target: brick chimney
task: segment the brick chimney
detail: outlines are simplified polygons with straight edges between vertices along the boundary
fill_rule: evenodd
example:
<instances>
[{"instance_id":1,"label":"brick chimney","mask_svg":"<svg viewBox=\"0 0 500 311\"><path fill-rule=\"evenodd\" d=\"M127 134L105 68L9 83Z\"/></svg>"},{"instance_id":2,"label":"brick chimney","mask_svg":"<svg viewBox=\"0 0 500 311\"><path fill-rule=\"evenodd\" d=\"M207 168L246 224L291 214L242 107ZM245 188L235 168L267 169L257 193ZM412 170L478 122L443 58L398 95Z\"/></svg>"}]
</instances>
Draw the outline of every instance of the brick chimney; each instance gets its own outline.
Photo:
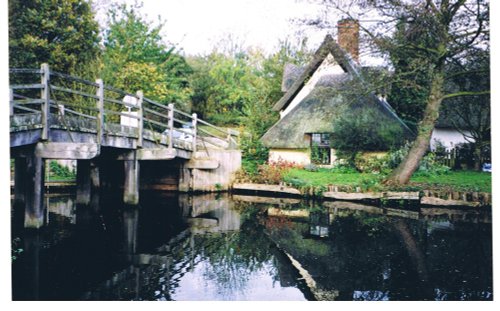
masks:
<instances>
[{"instance_id":1,"label":"brick chimney","mask_svg":"<svg viewBox=\"0 0 500 311\"><path fill-rule=\"evenodd\" d=\"M352 59L359 63L359 21L352 19L343 19L338 21L337 25L338 31L337 39L340 46L342 48L351 55Z\"/></svg>"}]
</instances>

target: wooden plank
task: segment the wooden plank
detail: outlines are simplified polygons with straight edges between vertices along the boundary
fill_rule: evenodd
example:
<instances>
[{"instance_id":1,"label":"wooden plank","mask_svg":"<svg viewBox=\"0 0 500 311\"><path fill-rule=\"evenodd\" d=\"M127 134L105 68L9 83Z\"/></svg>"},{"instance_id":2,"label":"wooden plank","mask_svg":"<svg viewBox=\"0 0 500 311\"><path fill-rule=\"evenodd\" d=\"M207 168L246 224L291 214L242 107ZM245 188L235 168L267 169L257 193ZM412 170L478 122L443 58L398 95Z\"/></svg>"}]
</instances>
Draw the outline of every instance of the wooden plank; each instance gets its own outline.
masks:
<instances>
[{"instance_id":1,"label":"wooden plank","mask_svg":"<svg viewBox=\"0 0 500 311\"><path fill-rule=\"evenodd\" d=\"M375 199L379 199L383 197L383 194L381 193L365 192L367 193L358 193L338 192L324 192L322 197L329 198L340 200L356 200Z\"/></svg>"},{"instance_id":2,"label":"wooden plank","mask_svg":"<svg viewBox=\"0 0 500 311\"><path fill-rule=\"evenodd\" d=\"M297 189L289 187L277 185L257 184L242 183L240 184L234 184L233 187L234 191L235 190L260 191L287 194L301 195L301 192Z\"/></svg>"},{"instance_id":3,"label":"wooden plank","mask_svg":"<svg viewBox=\"0 0 500 311\"><path fill-rule=\"evenodd\" d=\"M386 199L391 200L418 200L420 199L419 194L419 192L385 192L383 197Z\"/></svg>"},{"instance_id":4,"label":"wooden plank","mask_svg":"<svg viewBox=\"0 0 500 311\"><path fill-rule=\"evenodd\" d=\"M137 150L137 158L140 160L168 160L173 159L176 157L177 153L175 149L171 150L167 148L156 148L152 149L148 148L149 149L143 149Z\"/></svg>"},{"instance_id":5,"label":"wooden plank","mask_svg":"<svg viewBox=\"0 0 500 311\"><path fill-rule=\"evenodd\" d=\"M142 160L170 160L175 158L178 152L174 149L171 150L167 148L146 148L144 149L140 149L126 152L118 156L116 160L135 160L133 159Z\"/></svg>"},{"instance_id":6,"label":"wooden plank","mask_svg":"<svg viewBox=\"0 0 500 311\"><path fill-rule=\"evenodd\" d=\"M427 197L422 197L420 203L425 205L444 206L463 206L476 207L480 205L480 202L471 202L460 200L448 200L442 199L435 197L429 197L425 196Z\"/></svg>"},{"instance_id":7,"label":"wooden plank","mask_svg":"<svg viewBox=\"0 0 500 311\"><path fill-rule=\"evenodd\" d=\"M42 143L37 143L35 150L36 156L44 158L61 159L91 159L99 155L98 145L94 143L75 143L45 142Z\"/></svg>"}]
</instances>

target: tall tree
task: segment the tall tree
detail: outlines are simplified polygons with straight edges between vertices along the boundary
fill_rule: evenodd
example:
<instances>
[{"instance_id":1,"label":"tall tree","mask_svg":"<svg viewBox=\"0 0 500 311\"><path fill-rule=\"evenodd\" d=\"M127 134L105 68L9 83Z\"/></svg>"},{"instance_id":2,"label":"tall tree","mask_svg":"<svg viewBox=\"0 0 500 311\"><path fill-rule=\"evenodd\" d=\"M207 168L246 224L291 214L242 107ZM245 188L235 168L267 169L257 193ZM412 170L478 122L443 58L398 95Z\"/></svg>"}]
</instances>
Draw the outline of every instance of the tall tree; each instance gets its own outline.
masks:
<instances>
[{"instance_id":1,"label":"tall tree","mask_svg":"<svg viewBox=\"0 0 500 311\"><path fill-rule=\"evenodd\" d=\"M423 111L417 127L417 135L407 156L388 178L387 183L405 184L409 181L429 147L431 135L439 115L441 104L444 99L467 95L489 93L489 90L469 91L460 90L448 93L444 86L448 75L447 65L451 63L463 63L463 58L475 49L484 49L489 46L489 3L485 0L357 0L350 1L331 0L323 0L324 3L331 5L341 13L355 19L363 19L359 17L366 13L380 17L380 22L365 27L362 22L361 27L370 43L381 52L397 60L393 65L397 66L404 62L408 68L397 73L401 75L412 74L411 69L415 69L423 75L423 81L421 97L418 102L422 103ZM465 71L456 74L468 75Z\"/></svg>"},{"instance_id":2,"label":"tall tree","mask_svg":"<svg viewBox=\"0 0 500 311\"><path fill-rule=\"evenodd\" d=\"M480 170L484 155L489 156L491 144L491 103L489 94L481 94L482 90L490 89L490 76L486 74L489 70L490 64L490 59L489 50L478 49L465 57L462 63L453 63L449 65L447 70L448 74L447 84L446 88L448 92L463 92L469 96L458 96L444 100L441 111L441 115L459 132L463 135L466 140L471 143L474 149L473 153L474 165L474 170ZM465 71L467 75L461 73Z\"/></svg>"},{"instance_id":3,"label":"tall tree","mask_svg":"<svg viewBox=\"0 0 500 311\"><path fill-rule=\"evenodd\" d=\"M145 96L162 103L174 103L184 110L190 110L189 98L191 93L189 86L188 78L192 71L182 55L177 52L175 47L167 45L161 34L164 24L160 21L158 25L154 25L146 20L140 13L141 5L137 4L132 6L118 5L112 6L109 13L110 19L109 25L104 33L103 69L102 76L105 82L119 88L129 91L143 90Z\"/></svg>"},{"instance_id":4,"label":"tall tree","mask_svg":"<svg viewBox=\"0 0 500 311\"><path fill-rule=\"evenodd\" d=\"M98 25L94 18L89 2L84 0L9 0L9 61L11 67L21 67L38 68L42 62L49 63L54 70L72 74L78 67L83 67L96 58L100 52L99 47Z\"/></svg>"}]
</instances>

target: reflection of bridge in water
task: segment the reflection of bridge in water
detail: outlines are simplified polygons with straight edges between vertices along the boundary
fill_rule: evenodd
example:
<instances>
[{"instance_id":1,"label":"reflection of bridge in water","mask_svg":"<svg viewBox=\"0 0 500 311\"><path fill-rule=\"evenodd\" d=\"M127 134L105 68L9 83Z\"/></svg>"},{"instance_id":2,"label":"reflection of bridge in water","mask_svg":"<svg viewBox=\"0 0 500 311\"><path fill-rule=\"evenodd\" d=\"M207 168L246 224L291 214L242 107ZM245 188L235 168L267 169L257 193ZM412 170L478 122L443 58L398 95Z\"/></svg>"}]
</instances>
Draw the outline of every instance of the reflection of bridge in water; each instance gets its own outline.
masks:
<instances>
[{"instance_id":1,"label":"reflection of bridge in water","mask_svg":"<svg viewBox=\"0 0 500 311\"><path fill-rule=\"evenodd\" d=\"M25 207L25 226L37 228L43 224L44 159L62 159L77 160L77 204L89 204L92 189L110 185L123 188L123 199L126 204L136 205L139 201L139 189L141 181L145 186L186 191L227 189L232 175L239 168L241 155L237 149L236 131L222 129L198 118L195 113L191 114L175 109L173 104L163 104L144 97L141 91L131 94L104 84L100 79L94 82L52 71L45 63L40 69L10 69L10 145L11 157L15 159L15 204ZM144 167L140 175L140 163Z\"/></svg>"},{"instance_id":2,"label":"reflection of bridge in water","mask_svg":"<svg viewBox=\"0 0 500 311\"><path fill-rule=\"evenodd\" d=\"M124 213L125 233L125 238L127 246L126 254L127 260L130 264L127 268L113 274L114 276L92 290L85 293L83 298L88 300L115 299L137 300L149 295L149 299L160 300L174 300L178 290L186 290L181 283L187 274L193 272L199 265L206 274L207 265L212 261L211 256L217 253L223 253L218 261L233 261L229 257L235 256L233 247L237 244L241 227L241 214L234 209L234 203L228 195L205 194L196 196L186 195L179 195L179 207L187 228L178 233L166 243L155 249L154 253L137 252L138 246L137 232L138 214L137 210ZM296 287L298 275L284 254L275 248L273 254L279 268L279 280L282 287ZM237 269L233 271L225 271L229 274L236 273L230 278L245 278L238 274L243 272ZM194 298L201 294L193 290ZM154 291L154 297L150 296Z\"/></svg>"}]
</instances>

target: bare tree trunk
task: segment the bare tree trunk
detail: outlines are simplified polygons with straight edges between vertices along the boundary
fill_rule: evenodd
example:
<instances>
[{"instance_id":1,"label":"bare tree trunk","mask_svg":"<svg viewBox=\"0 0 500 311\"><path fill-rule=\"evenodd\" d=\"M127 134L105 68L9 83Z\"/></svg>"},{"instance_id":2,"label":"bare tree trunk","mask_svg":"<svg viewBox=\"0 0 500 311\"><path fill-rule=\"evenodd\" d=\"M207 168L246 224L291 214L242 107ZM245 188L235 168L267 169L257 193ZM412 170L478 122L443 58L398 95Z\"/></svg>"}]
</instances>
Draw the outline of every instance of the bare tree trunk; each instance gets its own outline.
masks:
<instances>
[{"instance_id":1,"label":"bare tree trunk","mask_svg":"<svg viewBox=\"0 0 500 311\"><path fill-rule=\"evenodd\" d=\"M433 75L430 93L424 113L423 118L419 125L417 136L410 149L408 154L398 167L393 171L386 181L386 183L393 184L407 184L413 174L418 168L421 160L429 148L431 135L439 115L439 110L443 96L444 79L442 71L436 71Z\"/></svg>"},{"instance_id":2,"label":"bare tree trunk","mask_svg":"<svg viewBox=\"0 0 500 311\"><path fill-rule=\"evenodd\" d=\"M481 171L481 152L481 148L480 144L476 142L474 150L474 170L477 171Z\"/></svg>"}]
</instances>

